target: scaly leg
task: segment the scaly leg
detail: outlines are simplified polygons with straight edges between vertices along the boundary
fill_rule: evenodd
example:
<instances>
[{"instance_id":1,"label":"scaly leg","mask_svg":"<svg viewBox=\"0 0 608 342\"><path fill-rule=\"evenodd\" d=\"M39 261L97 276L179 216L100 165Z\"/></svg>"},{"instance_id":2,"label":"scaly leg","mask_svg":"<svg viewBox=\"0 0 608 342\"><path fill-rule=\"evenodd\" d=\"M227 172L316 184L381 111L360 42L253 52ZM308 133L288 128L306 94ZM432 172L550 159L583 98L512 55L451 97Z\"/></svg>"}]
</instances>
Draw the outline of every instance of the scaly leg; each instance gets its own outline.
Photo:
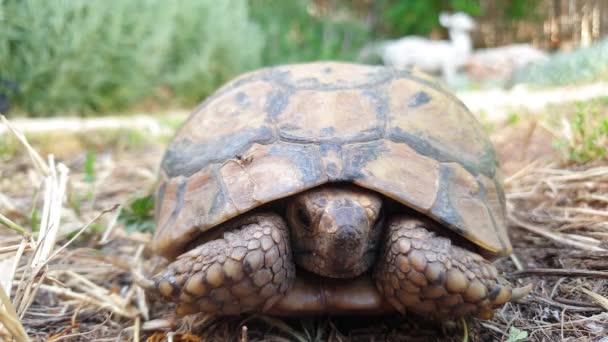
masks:
<instances>
[{"instance_id":1,"label":"scaly leg","mask_svg":"<svg viewBox=\"0 0 608 342\"><path fill-rule=\"evenodd\" d=\"M210 241L181 255L162 272L154 277L154 288L165 298L178 303L177 312L181 314L188 314L197 312L229 314L258 310L267 310L283 296L293 283L295 276L295 266L292 260L287 227L279 215L268 213L251 215L238 222L233 229L225 232L222 238Z\"/></svg>"},{"instance_id":2,"label":"scaly leg","mask_svg":"<svg viewBox=\"0 0 608 342\"><path fill-rule=\"evenodd\" d=\"M507 302L516 300L528 294L532 288L531 284L518 288L514 288L498 275L496 268L489 262L479 255L460 247L452 245L449 239L437 236L426 228L430 226L426 221L410 217L396 217L389 221L388 234L374 274L377 288L394 307L402 313L408 310L425 316L438 318L445 317L472 316L489 320L493 315L493 310Z\"/></svg>"}]
</instances>

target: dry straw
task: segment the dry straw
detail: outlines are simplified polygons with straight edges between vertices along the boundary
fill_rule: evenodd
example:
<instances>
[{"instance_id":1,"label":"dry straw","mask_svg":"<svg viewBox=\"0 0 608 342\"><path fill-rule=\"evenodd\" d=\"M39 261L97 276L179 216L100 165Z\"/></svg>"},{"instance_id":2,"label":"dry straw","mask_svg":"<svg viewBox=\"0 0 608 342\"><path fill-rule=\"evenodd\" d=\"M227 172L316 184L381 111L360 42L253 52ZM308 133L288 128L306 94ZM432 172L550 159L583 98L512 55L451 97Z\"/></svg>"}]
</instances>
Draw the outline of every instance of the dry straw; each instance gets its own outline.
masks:
<instances>
[{"instance_id":1,"label":"dry straw","mask_svg":"<svg viewBox=\"0 0 608 342\"><path fill-rule=\"evenodd\" d=\"M14 127L10 123L4 116L0 115L0 119L24 147L36 171L40 186L40 192L44 194L38 232L32 233L2 215L0 217L0 223L20 234L22 238L11 245L0 247L2 265L8 265L10 271L0 273L0 297L2 304L0 311L0 334L7 338L11 337L18 341L29 341L21 320L39 292L52 293L68 299L78 301L80 305L108 309L115 314L134 319L140 312L127 300L96 284L80 274L69 271L50 271L48 264L66 252L66 248L103 215L111 211L115 211L116 207L104 210L86 224L63 245L58 245L59 237L63 238L61 230L61 220L69 173L68 167L62 163L56 163L53 155L49 155L46 162L30 145L24 135ZM55 279L68 279L68 282L61 283ZM22 261L24 255L26 260Z\"/></svg>"}]
</instances>

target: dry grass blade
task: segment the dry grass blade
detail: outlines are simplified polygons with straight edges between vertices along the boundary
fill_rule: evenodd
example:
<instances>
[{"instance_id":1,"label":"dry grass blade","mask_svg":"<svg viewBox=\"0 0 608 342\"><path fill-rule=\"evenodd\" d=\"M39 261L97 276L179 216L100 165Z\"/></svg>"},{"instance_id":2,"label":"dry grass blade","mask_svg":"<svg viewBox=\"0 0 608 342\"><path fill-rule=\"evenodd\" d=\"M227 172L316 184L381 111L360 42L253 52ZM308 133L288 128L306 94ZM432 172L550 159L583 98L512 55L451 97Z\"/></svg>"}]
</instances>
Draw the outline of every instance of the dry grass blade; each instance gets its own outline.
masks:
<instances>
[{"instance_id":1,"label":"dry grass blade","mask_svg":"<svg viewBox=\"0 0 608 342\"><path fill-rule=\"evenodd\" d=\"M608 311L608 298L605 297L597 293L584 288L579 289L589 296L596 302L601 306L605 309L604 310Z\"/></svg>"},{"instance_id":2,"label":"dry grass blade","mask_svg":"<svg viewBox=\"0 0 608 342\"><path fill-rule=\"evenodd\" d=\"M67 241L59 247L57 242L60 235L61 219L68 180L69 168L62 163L56 163L53 156L49 155L48 166L31 147L23 135L12 127L5 118L1 119L25 146L36 168L44 178L43 187L43 202L36 242L23 239L21 245L16 249L9 246L16 254L10 257L12 272L3 272L3 275L10 275L11 279L5 279L2 284L7 286L7 292L12 288L11 284L20 258L27 246L33 245L25 265L19 266L19 276L16 280L17 286L11 306L12 312L3 310L3 318L6 323L7 328L15 335L19 333L17 328L21 326L20 320L32 304L39 290L66 298L73 303L77 302L93 304L99 309L105 308L118 315L132 319L139 315L139 311L132 306L127 300L81 275L71 271L63 273L71 280L70 285L82 290L82 293L72 289L66 289L59 286L58 278L49 278L48 267L49 263L60 255L95 222L103 215L109 212L115 211L118 205L102 211L81 228ZM21 232L26 229L15 229L15 224L7 218L1 222L8 224L13 229ZM47 279L53 280L53 285L44 284ZM31 237L26 231L25 238ZM98 327L86 333L93 332Z\"/></svg>"},{"instance_id":3,"label":"dry grass blade","mask_svg":"<svg viewBox=\"0 0 608 342\"><path fill-rule=\"evenodd\" d=\"M84 226L75 234L74 234L70 240L69 240L63 245L56 250L54 252L46 261L45 264L56 256L62 251L64 250L84 232L89 228L90 228L92 224L99 220L102 216L114 211L120 206L116 205L112 207L102 211L95 217L91 220ZM44 264L39 266L39 267L44 266Z\"/></svg>"},{"instance_id":4,"label":"dry grass blade","mask_svg":"<svg viewBox=\"0 0 608 342\"><path fill-rule=\"evenodd\" d=\"M45 192L44 203L38 239L38 247L32 263L35 267L45 263L49 257L55 245L59 231L63 199L64 199L69 170L64 164L60 163L55 167L54 157L49 155L50 175L46 177L44 182Z\"/></svg>"},{"instance_id":5,"label":"dry grass blade","mask_svg":"<svg viewBox=\"0 0 608 342\"><path fill-rule=\"evenodd\" d=\"M30 340L26 333L24 328L21 323L16 311L4 289L0 285L0 322L17 341L28 341ZM0 329L0 335L3 333Z\"/></svg>"},{"instance_id":6,"label":"dry grass blade","mask_svg":"<svg viewBox=\"0 0 608 342\"><path fill-rule=\"evenodd\" d=\"M45 279L45 273L44 268L53 257L57 255L58 251L54 251L59 231L62 208L67 180L68 168L64 165L60 163L56 166L53 157L49 156L49 162L50 168L43 184L45 193L43 205L43 213L41 218L37 241L34 253L28 262L27 271L23 273L22 278L17 289L14 300L19 316L22 317L29 306L31 305L38 290Z\"/></svg>"},{"instance_id":7,"label":"dry grass blade","mask_svg":"<svg viewBox=\"0 0 608 342\"><path fill-rule=\"evenodd\" d=\"M545 228L528 223L521 220L512 215L509 215L509 220L516 224L518 226L534 233L540 235L553 241L560 244L573 247L584 250L588 250L596 252L604 252L608 250L600 247L596 245L592 245L575 240L577 239L570 238L565 234L554 232Z\"/></svg>"},{"instance_id":8,"label":"dry grass blade","mask_svg":"<svg viewBox=\"0 0 608 342\"><path fill-rule=\"evenodd\" d=\"M508 218L514 225L544 237L558 244L592 252L607 252L608 237L605 233L605 223L608 216L608 204L601 194L608 192L608 167L602 165L596 166L564 168L552 164L544 167L538 166L518 173L516 177L511 177L506 185L509 213Z\"/></svg>"},{"instance_id":9,"label":"dry grass blade","mask_svg":"<svg viewBox=\"0 0 608 342\"><path fill-rule=\"evenodd\" d=\"M536 268L531 268L523 270L512 273L513 276L539 275L546 276L573 277L590 277L608 279L608 272L602 271L587 270L577 269L558 269Z\"/></svg>"},{"instance_id":10,"label":"dry grass blade","mask_svg":"<svg viewBox=\"0 0 608 342\"><path fill-rule=\"evenodd\" d=\"M21 241L16 250L14 256L8 258L1 261L2 265L10 265L10 271L2 268L2 274L0 274L0 281L3 285L5 293L10 297L13 285L14 279L19 263L24 252L29 243L28 239L25 236Z\"/></svg>"},{"instance_id":11,"label":"dry grass blade","mask_svg":"<svg viewBox=\"0 0 608 342\"><path fill-rule=\"evenodd\" d=\"M50 172L48 165L44 161L44 159L40 156L36 150L32 148L23 133L16 128L8 121L4 115L0 114L0 121L2 121L17 138L25 147L34 165L41 175L45 176L49 174Z\"/></svg>"},{"instance_id":12,"label":"dry grass blade","mask_svg":"<svg viewBox=\"0 0 608 342\"><path fill-rule=\"evenodd\" d=\"M135 318L139 313L135 310L130 309L132 308L125 309L117 305L111 301L106 302L97 298L89 294L76 292L72 290L66 288L62 288L55 286L42 284L40 287L44 291L56 294L56 295L63 296L80 301L84 304L91 304L96 306L102 309L107 308L111 310L115 313L121 316L129 318Z\"/></svg>"}]
</instances>

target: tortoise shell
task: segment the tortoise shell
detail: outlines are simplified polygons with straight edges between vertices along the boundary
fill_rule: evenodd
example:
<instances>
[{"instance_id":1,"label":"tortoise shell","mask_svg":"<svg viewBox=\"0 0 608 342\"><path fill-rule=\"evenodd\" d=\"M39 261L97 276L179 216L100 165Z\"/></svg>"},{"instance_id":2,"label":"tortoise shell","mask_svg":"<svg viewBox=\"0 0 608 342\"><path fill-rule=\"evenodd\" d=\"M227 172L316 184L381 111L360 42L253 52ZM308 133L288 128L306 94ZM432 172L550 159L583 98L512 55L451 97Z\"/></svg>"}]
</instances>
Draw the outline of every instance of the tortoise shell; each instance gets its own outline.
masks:
<instances>
[{"instance_id":1,"label":"tortoise shell","mask_svg":"<svg viewBox=\"0 0 608 342\"><path fill-rule=\"evenodd\" d=\"M484 253L493 256L510 254L511 248L505 225L505 200L497 169L495 150L480 125L461 102L427 76L413 71L342 63L312 63L266 68L246 74L227 84L196 108L170 143L162 161L156 203L157 228L153 243L156 252L171 259L182 252L187 244L205 231L223 222L271 201L277 200L329 182L350 182L378 192L432 218L479 246Z\"/></svg>"}]
</instances>

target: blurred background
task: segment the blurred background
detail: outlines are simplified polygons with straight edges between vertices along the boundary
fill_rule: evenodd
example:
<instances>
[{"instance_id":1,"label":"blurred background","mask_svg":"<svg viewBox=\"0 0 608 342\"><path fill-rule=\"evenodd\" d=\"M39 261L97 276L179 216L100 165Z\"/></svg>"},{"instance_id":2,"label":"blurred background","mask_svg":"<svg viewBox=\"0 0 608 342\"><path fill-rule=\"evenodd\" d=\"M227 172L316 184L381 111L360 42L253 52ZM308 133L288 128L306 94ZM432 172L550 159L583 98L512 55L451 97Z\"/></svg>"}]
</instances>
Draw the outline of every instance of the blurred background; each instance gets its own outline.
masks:
<instances>
[{"instance_id":1,"label":"blurred background","mask_svg":"<svg viewBox=\"0 0 608 342\"><path fill-rule=\"evenodd\" d=\"M606 276L608 245L608 0L98 0L0 0L0 113L8 115L8 122L0 116L0 280L17 310L10 323L20 321L35 341L73 338L119 340L141 333L158 342L170 330L193 332L212 340L245 340L240 326L247 321L252 342L269 334L279 340L348 340L345 336L365 336L361 340L464 340L470 335L472 341L607 341L608 282L585 274ZM462 100L484 127L496 149L505 186L509 224L516 256L497 264L501 272L523 271L529 267L544 271L528 278L537 288L526 302L505 306L491 322L453 322L427 329L416 321L375 324L367 321L347 327L327 320L286 322L278 320L172 320L172 308L150 300L150 309L126 268L136 265L152 270L147 245L154 231L154 195L160 161L167 144L193 108L228 80L244 72L265 66L317 60L333 60L424 69L433 73ZM40 274L38 249L30 239L39 236L49 248L49 268ZM3 317L0 303L0 340L3 340ZM24 259L32 268L15 267ZM201 341L191 336L186 341Z\"/></svg>"},{"instance_id":2,"label":"blurred background","mask_svg":"<svg viewBox=\"0 0 608 342\"><path fill-rule=\"evenodd\" d=\"M160 0L55 1L37 0L2 0L0 6L0 111L16 116L92 115L160 111L175 108L191 108L220 85L240 73L266 65L329 59L376 64L386 62L382 54L386 46L400 38L415 35L448 44L454 43L448 29L439 23L440 12L469 14L476 26L466 33L472 46L463 65L458 66L456 76L445 83L456 90L509 89L522 83L531 86L556 86L598 81L608 78L608 0L435 0L421 1L399 0L228 0L219 1L199 0L164 1Z\"/></svg>"}]
</instances>

